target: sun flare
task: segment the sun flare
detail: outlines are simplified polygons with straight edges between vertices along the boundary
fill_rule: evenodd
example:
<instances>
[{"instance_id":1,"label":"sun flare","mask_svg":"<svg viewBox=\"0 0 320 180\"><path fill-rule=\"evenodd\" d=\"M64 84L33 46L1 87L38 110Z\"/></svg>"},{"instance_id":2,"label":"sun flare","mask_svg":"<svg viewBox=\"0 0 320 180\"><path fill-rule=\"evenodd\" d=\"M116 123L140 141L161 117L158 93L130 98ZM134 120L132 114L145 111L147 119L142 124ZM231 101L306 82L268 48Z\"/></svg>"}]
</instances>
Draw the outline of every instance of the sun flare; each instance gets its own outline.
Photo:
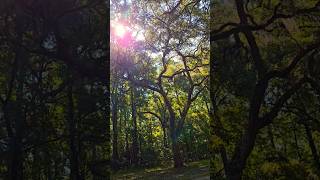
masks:
<instances>
[{"instance_id":1,"label":"sun flare","mask_svg":"<svg viewBox=\"0 0 320 180\"><path fill-rule=\"evenodd\" d=\"M131 24L125 21L111 21L111 38L113 42L119 46L124 47L132 47L134 46L136 42L145 40L144 39L143 34L143 30L136 25Z\"/></svg>"},{"instance_id":2,"label":"sun flare","mask_svg":"<svg viewBox=\"0 0 320 180\"><path fill-rule=\"evenodd\" d=\"M127 32L127 28L122 24L118 23L114 25L114 32L117 37L123 38Z\"/></svg>"}]
</instances>

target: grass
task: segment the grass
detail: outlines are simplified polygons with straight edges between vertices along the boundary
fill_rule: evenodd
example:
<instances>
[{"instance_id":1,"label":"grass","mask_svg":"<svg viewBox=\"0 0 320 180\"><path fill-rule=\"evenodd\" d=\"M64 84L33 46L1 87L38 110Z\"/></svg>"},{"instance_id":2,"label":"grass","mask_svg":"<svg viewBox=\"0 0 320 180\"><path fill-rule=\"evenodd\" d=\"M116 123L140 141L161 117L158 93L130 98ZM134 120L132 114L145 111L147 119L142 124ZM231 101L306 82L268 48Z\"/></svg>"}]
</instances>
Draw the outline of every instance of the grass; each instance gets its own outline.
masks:
<instances>
[{"instance_id":1,"label":"grass","mask_svg":"<svg viewBox=\"0 0 320 180\"><path fill-rule=\"evenodd\" d=\"M151 168L141 169L143 168L138 168L118 171L118 172L113 174L111 178L113 180L141 180L139 179L148 180L177 180L175 179L184 180L209 180L209 161L207 160L202 160L204 161L199 161L190 163L186 165L186 167L175 169L168 165L164 165Z\"/></svg>"}]
</instances>

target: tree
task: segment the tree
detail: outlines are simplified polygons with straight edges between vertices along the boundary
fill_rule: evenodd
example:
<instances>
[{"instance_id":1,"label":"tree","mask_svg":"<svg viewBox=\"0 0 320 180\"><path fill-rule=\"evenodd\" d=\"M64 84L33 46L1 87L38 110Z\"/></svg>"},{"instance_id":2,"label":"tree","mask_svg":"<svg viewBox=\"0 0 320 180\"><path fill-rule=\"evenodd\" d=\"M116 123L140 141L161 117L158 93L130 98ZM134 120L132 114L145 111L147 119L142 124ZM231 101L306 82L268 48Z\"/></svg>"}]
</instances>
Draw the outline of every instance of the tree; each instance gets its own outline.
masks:
<instances>
[{"instance_id":1,"label":"tree","mask_svg":"<svg viewBox=\"0 0 320 180\"><path fill-rule=\"evenodd\" d=\"M161 52L160 62L161 66L161 72L155 77L155 81L145 80L138 80L131 76L128 76L128 80L132 82L137 86L143 87L156 92L161 96L168 111L169 117L169 127L170 137L172 144L172 149L175 168L183 166L183 162L179 142L179 137L183 128L187 114L193 101L196 99L203 89L202 85L207 79L207 77L197 77L192 74L193 73L206 65L202 62L198 54L205 50L205 46L201 40L197 46L192 48L194 52L185 52L181 48L188 45L190 39L201 36L202 35L189 33L185 28L190 28L195 26L193 20L188 19L183 16L190 17L194 15L187 11L204 11L199 2L189 2L191 3L179 5L180 3L171 10L171 12L162 12L152 11L152 7L158 6L158 3L150 3L148 12L152 13L155 18L156 24L147 24L151 29L146 33L152 33L155 38L147 40L148 48L156 51ZM175 109L173 102L171 99L170 94L174 93L174 90L169 88L165 83L168 83L176 86L184 86L185 90L181 89L179 93L183 93L185 95L184 102L180 110ZM151 26L161 29L161 33L159 35L155 33ZM174 57L181 61L178 63L173 62ZM181 35L186 35L185 40L182 39ZM177 28L179 26L186 27L181 29ZM177 65L179 69L172 68ZM180 101L178 97L177 101Z\"/></svg>"},{"instance_id":2,"label":"tree","mask_svg":"<svg viewBox=\"0 0 320 180\"><path fill-rule=\"evenodd\" d=\"M302 5L297 2L292 4L283 1L275 2L265 1L245 2L241 0L235 0L234 3L228 2L222 6L217 3L212 5L212 26L210 39L212 43L211 70L211 101L213 105L217 104L214 87L222 83L223 89L230 92L233 97L227 98L230 102L239 100L244 104L242 110L246 113L240 119L246 119L246 123L240 124L240 132L236 134L237 138L233 142L233 150L229 152L227 147L221 144L219 152L223 161L225 174L228 179L241 179L246 166L247 160L254 149L257 138L262 129L272 124L275 119L280 116L284 105L303 87L310 83L309 77L302 65L315 54L319 46L318 38L310 38L310 40L306 40L310 35L319 32L315 29L309 31L310 34L302 33L300 29L294 29L297 25L302 23L303 19L309 23L314 24L318 14L319 3L310 3ZM231 13L230 20L222 20L222 25L216 26L215 10L219 10L221 8L226 8L226 12ZM224 123L218 118L213 116L213 126L220 127L225 130ZM233 69L229 66L224 68L225 61L229 61L232 65L237 64L241 64ZM277 41L273 42L269 40L278 35L282 38ZM273 45L281 49L277 55L273 50ZM233 77L231 76L239 72L243 77ZM238 85L243 85L247 88L246 92ZM219 133L213 129L213 133L219 137ZM226 135L222 136L219 138L226 139ZM285 48L281 42L286 42ZM258 9L265 11L262 14ZM307 17L314 17L307 20ZM230 8L235 7L235 11ZM222 80L228 80L223 83Z\"/></svg>"},{"instance_id":3,"label":"tree","mask_svg":"<svg viewBox=\"0 0 320 180\"><path fill-rule=\"evenodd\" d=\"M153 136L159 136L158 129L162 130L162 140L165 145L168 133L175 167L179 167L183 166L183 147L181 134L184 133L185 122L189 121L188 116L193 104L199 96L205 94L206 83L208 79L207 69L208 65L208 40L207 36L208 4L204 1L188 1L184 2L176 1L161 1L157 2L153 1L135 1L127 2L114 2L115 12L122 13L122 16L113 18L117 21L131 27L133 32L140 31L135 29L136 26L144 27L141 34L144 37L142 41L136 40L124 45L120 42L117 46L126 46L121 48L121 58L114 58L114 60L119 62L122 79L128 81L128 89L134 93L128 97L135 97L131 104L137 105L131 108L132 118L132 151L134 155L138 153L135 140L140 139L139 144L144 143L143 133L136 134L136 110L138 115L138 129L146 128L146 133L145 138L147 142L149 149L145 149L140 146L140 153L143 156L145 150L150 154L165 153L150 145L159 140ZM136 12L131 12L127 7L132 7ZM139 96L134 92L140 92ZM141 157L142 163L145 157ZM155 98L157 103L152 102Z\"/></svg>"}]
</instances>

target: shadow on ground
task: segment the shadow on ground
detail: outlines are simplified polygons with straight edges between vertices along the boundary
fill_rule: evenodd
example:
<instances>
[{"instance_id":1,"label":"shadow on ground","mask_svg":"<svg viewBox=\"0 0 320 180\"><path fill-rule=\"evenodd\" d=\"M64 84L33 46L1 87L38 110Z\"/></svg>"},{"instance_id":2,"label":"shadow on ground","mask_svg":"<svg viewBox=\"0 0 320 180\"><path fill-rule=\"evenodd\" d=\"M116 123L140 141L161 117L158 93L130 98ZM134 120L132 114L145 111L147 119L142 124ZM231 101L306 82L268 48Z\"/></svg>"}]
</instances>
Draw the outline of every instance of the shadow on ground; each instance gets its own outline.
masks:
<instances>
[{"instance_id":1,"label":"shadow on ground","mask_svg":"<svg viewBox=\"0 0 320 180\"><path fill-rule=\"evenodd\" d=\"M208 161L201 161L197 162L193 162L188 164L187 167L176 169L169 167L164 166L153 168L142 169L138 170L134 170L120 171L113 175L111 179L114 180L169 180L177 180L175 179L184 180L209 180L209 165Z\"/></svg>"}]
</instances>

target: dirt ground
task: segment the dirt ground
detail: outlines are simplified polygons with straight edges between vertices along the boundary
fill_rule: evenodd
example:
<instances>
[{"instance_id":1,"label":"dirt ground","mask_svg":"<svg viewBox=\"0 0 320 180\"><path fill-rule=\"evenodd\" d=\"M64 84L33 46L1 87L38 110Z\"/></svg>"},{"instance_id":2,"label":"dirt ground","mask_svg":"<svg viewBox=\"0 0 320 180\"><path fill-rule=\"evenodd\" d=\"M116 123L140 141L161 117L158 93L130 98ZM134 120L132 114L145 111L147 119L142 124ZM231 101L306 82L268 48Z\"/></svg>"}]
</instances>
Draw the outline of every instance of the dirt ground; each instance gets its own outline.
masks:
<instances>
[{"instance_id":1,"label":"dirt ground","mask_svg":"<svg viewBox=\"0 0 320 180\"><path fill-rule=\"evenodd\" d=\"M176 179L183 180L208 180L210 179L209 174L209 168L208 161L201 161L197 162L193 162L186 165L188 166L182 168L176 169L169 167L162 166L153 168L141 169L132 170L120 171L114 174L111 179L114 180L169 180L178 180Z\"/></svg>"}]
</instances>

